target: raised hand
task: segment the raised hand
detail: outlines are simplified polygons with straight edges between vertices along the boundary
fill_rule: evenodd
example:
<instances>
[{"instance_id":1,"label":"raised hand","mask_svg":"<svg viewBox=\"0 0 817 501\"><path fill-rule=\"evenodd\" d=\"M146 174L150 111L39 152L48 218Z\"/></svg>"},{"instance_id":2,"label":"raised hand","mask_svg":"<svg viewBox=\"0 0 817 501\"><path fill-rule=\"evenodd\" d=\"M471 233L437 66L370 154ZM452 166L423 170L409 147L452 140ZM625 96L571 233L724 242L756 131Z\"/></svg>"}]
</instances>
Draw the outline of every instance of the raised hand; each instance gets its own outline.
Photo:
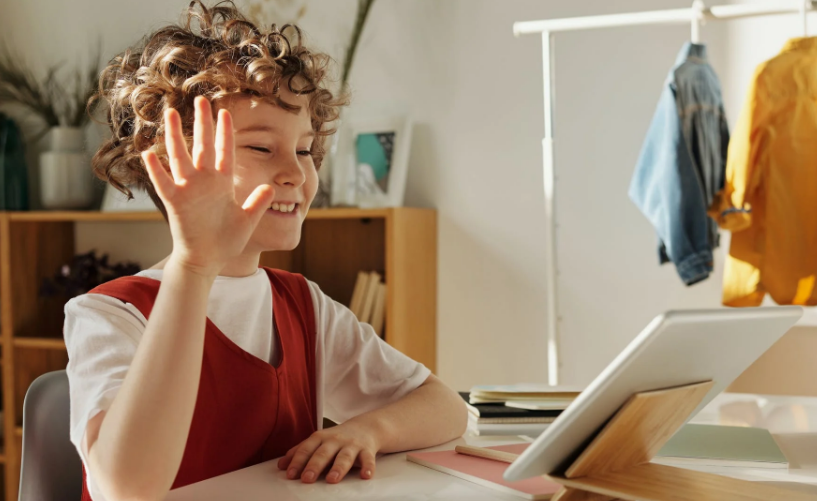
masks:
<instances>
[{"instance_id":1,"label":"raised hand","mask_svg":"<svg viewBox=\"0 0 817 501\"><path fill-rule=\"evenodd\" d=\"M153 151L143 152L142 157L153 185L166 208L173 241L172 260L190 270L206 276L216 276L229 260L240 254L273 199L274 189L268 184L259 185L242 204L236 200L233 179L235 156L232 117L226 109L220 109L214 135L211 105L207 99L200 96L195 99L194 143L191 156L184 139L180 116L175 109L165 111L165 142L168 155L169 173Z\"/></svg>"}]
</instances>

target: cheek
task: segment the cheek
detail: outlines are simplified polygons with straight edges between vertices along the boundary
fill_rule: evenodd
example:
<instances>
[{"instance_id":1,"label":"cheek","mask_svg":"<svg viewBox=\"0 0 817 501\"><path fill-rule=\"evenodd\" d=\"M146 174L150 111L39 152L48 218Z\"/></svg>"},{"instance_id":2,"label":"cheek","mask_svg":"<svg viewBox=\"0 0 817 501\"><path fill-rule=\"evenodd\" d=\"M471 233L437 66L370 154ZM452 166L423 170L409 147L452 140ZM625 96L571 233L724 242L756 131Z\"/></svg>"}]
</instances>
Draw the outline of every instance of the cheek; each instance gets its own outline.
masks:
<instances>
[{"instance_id":1,"label":"cheek","mask_svg":"<svg viewBox=\"0 0 817 501\"><path fill-rule=\"evenodd\" d=\"M305 196L309 198L310 202L314 198L318 190L319 178L317 170L313 167L309 167L306 171L304 186L304 192Z\"/></svg>"},{"instance_id":2,"label":"cheek","mask_svg":"<svg viewBox=\"0 0 817 501\"><path fill-rule=\"evenodd\" d=\"M237 201L242 204L258 185L263 184L265 181L257 176L254 169L249 169L236 165L233 177L233 182L235 190L235 196Z\"/></svg>"}]
</instances>

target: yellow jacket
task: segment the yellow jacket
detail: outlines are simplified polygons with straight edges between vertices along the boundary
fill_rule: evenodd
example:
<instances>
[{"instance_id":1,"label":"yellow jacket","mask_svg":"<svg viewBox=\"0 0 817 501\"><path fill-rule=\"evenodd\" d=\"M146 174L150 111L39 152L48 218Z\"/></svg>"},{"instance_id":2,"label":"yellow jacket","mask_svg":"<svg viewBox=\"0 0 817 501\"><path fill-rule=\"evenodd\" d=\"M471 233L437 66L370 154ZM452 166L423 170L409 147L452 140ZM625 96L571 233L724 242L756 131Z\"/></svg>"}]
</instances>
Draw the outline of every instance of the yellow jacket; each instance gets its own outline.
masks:
<instances>
[{"instance_id":1,"label":"yellow jacket","mask_svg":"<svg viewBox=\"0 0 817 501\"><path fill-rule=\"evenodd\" d=\"M767 291L778 304L816 305L815 276L817 272L817 37L790 39L779 55L757 67L746 103L728 147L725 187L710 207L710 214L722 228L732 231L731 247L726 262L723 289L723 304L730 306L758 306Z\"/></svg>"}]
</instances>

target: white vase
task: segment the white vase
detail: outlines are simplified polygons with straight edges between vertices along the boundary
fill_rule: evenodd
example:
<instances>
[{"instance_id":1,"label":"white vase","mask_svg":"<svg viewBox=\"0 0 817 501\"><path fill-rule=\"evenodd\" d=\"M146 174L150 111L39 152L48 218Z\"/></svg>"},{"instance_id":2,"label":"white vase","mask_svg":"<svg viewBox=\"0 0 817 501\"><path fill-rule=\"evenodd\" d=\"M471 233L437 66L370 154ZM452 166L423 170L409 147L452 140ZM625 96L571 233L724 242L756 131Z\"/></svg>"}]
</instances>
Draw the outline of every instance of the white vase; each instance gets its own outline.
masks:
<instances>
[{"instance_id":1,"label":"white vase","mask_svg":"<svg viewBox=\"0 0 817 501\"><path fill-rule=\"evenodd\" d=\"M51 128L48 139L49 151L43 152L40 156L40 191L42 206L47 209L81 209L88 208L94 201L93 185L93 176L91 169L89 156L85 151L83 129L74 127L60 127Z\"/></svg>"},{"instance_id":2,"label":"white vase","mask_svg":"<svg viewBox=\"0 0 817 501\"><path fill-rule=\"evenodd\" d=\"M356 169L356 157L354 141L354 132L351 126L345 123L340 123L331 152L331 206L357 206L356 193L357 174Z\"/></svg>"}]
</instances>

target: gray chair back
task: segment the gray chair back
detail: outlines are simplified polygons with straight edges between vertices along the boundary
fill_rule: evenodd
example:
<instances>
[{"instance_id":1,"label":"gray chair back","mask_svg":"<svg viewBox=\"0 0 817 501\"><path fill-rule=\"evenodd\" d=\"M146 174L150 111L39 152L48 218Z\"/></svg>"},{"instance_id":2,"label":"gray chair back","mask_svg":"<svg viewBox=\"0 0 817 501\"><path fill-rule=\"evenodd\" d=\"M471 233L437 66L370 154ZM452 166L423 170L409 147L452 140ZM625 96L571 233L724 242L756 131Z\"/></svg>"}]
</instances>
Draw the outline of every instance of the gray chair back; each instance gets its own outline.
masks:
<instances>
[{"instance_id":1,"label":"gray chair back","mask_svg":"<svg viewBox=\"0 0 817 501\"><path fill-rule=\"evenodd\" d=\"M27 390L23 407L23 435L20 479L18 501L78 501L81 497L82 482L81 463L78 453L69 439L69 387L66 372L62 370L44 374L36 379Z\"/></svg>"}]
</instances>

